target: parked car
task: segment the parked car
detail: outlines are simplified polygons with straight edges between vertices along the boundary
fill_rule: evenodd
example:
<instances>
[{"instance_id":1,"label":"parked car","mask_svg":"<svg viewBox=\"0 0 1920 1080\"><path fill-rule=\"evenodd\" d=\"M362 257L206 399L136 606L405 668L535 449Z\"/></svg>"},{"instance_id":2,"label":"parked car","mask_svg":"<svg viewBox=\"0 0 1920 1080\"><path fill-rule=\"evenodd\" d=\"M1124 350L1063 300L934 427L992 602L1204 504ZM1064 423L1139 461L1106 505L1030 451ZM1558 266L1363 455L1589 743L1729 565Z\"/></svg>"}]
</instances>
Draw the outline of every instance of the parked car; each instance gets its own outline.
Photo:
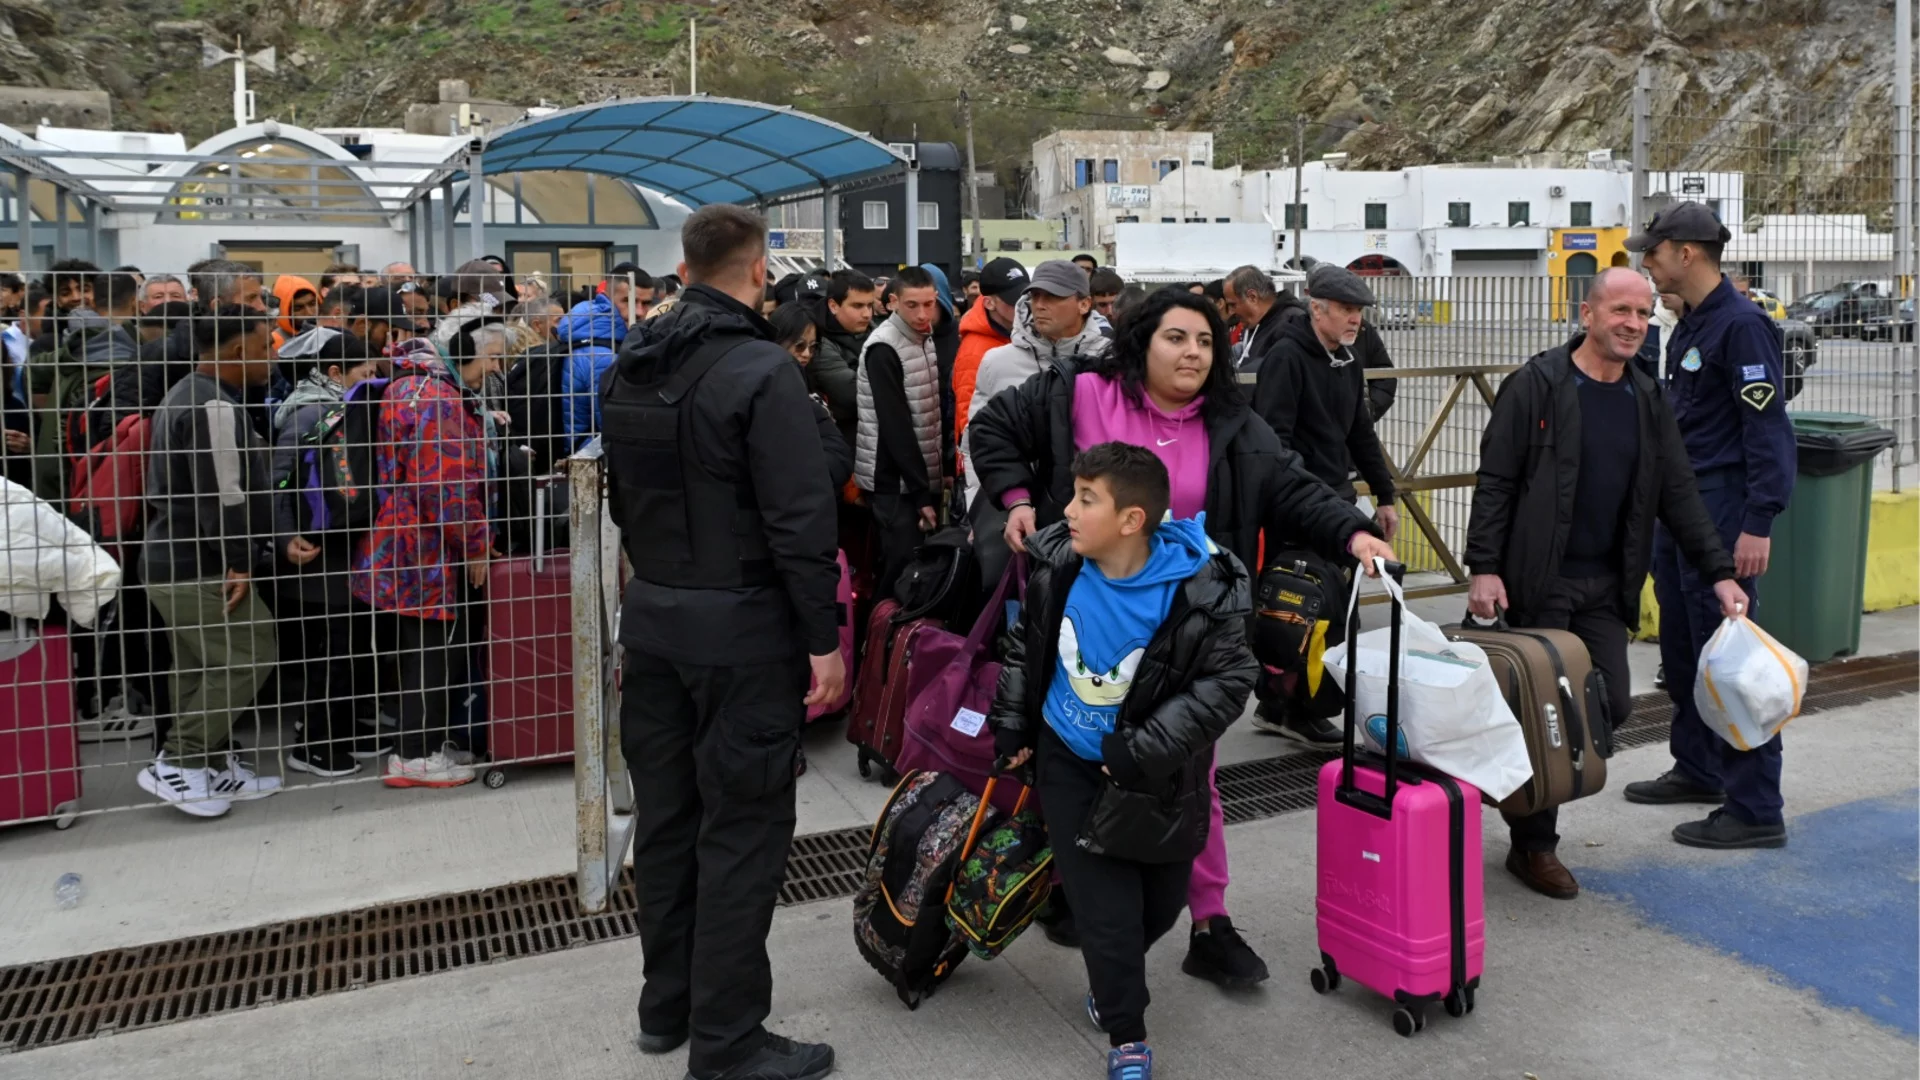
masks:
<instances>
[{"instance_id":1,"label":"parked car","mask_svg":"<svg viewBox=\"0 0 1920 1080\"><path fill-rule=\"evenodd\" d=\"M1867 326L1865 336L1884 341L1910 342L1914 340L1916 319L1916 300L1910 297L1899 302L1896 307L1876 318Z\"/></svg>"},{"instance_id":2,"label":"parked car","mask_svg":"<svg viewBox=\"0 0 1920 1080\"><path fill-rule=\"evenodd\" d=\"M1416 304L1412 301L1400 300L1383 300L1370 315L1379 329L1394 330L1406 330L1415 328L1418 320Z\"/></svg>"},{"instance_id":3,"label":"parked car","mask_svg":"<svg viewBox=\"0 0 1920 1080\"><path fill-rule=\"evenodd\" d=\"M1778 321L1784 320L1788 317L1787 306L1770 293L1765 290L1757 288L1749 288L1749 297L1762 307L1770 317Z\"/></svg>"},{"instance_id":4,"label":"parked car","mask_svg":"<svg viewBox=\"0 0 1920 1080\"><path fill-rule=\"evenodd\" d=\"M1880 282L1849 282L1804 296L1788 309L1789 316L1807 322L1817 336L1865 337L1875 332L1872 328L1891 321L1897 308L1894 298L1882 294Z\"/></svg>"},{"instance_id":5,"label":"parked car","mask_svg":"<svg viewBox=\"0 0 1920 1080\"><path fill-rule=\"evenodd\" d=\"M1796 396L1800 392L1799 379L1817 362L1819 345L1816 333L1810 325L1798 319L1787 318L1780 321L1783 338L1783 373L1788 383L1788 398Z\"/></svg>"}]
</instances>

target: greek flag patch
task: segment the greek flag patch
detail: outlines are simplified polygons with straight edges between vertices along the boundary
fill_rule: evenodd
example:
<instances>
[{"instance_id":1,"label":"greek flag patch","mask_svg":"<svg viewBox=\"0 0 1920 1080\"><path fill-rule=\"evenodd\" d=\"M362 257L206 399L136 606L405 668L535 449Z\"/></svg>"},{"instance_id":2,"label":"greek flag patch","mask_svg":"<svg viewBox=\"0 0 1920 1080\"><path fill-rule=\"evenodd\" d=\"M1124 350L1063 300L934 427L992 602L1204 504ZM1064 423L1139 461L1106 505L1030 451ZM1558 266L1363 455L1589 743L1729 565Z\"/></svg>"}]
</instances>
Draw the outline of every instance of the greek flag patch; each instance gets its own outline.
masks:
<instances>
[{"instance_id":1,"label":"greek flag patch","mask_svg":"<svg viewBox=\"0 0 1920 1080\"><path fill-rule=\"evenodd\" d=\"M1764 365L1746 365L1742 367L1741 376L1742 380L1749 382L1767 380L1767 374Z\"/></svg>"}]
</instances>

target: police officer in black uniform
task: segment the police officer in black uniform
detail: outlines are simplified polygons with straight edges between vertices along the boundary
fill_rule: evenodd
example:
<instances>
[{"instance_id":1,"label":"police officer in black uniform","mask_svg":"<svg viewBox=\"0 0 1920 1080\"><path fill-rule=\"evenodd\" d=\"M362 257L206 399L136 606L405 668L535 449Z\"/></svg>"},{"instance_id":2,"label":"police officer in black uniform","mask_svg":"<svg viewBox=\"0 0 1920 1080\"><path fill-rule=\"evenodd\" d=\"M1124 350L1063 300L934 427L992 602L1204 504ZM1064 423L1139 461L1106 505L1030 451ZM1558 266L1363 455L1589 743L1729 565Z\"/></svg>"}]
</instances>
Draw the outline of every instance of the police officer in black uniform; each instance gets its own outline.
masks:
<instances>
[{"instance_id":1,"label":"police officer in black uniform","mask_svg":"<svg viewBox=\"0 0 1920 1080\"><path fill-rule=\"evenodd\" d=\"M1736 575L1748 598L1747 616L1757 613L1757 579L1767 570L1772 520L1786 508L1794 482L1797 452L1782 390L1783 334L1763 310L1739 295L1720 271L1721 254L1731 234L1705 205L1683 201L1662 212L1627 241L1660 292L1680 295L1688 309L1673 331L1666 352L1673 410L1704 501L1725 545L1733 551ZM1676 766L1658 779L1627 785L1625 798L1642 804L1724 803L1704 820L1676 826L1673 839L1688 846L1715 848L1783 847L1786 843L1781 792L1782 747L1778 736L1754 751L1738 751L1704 725L1694 701L1695 674L1702 649L1723 618L1710 584L1684 558L1664 526L1656 535L1653 572L1660 613L1660 651L1674 711L1670 743Z\"/></svg>"},{"instance_id":2,"label":"police officer in black uniform","mask_svg":"<svg viewBox=\"0 0 1920 1080\"><path fill-rule=\"evenodd\" d=\"M641 1050L665 1054L691 1039L688 1076L694 1080L794 1080L825 1076L834 1065L830 1046L795 1042L764 1029L772 996L766 942L796 818L794 770L806 705L836 697L847 677L838 648L835 496L803 375L757 311L766 285L766 223L742 207L713 204L693 214L682 228L686 288L677 306L628 342L603 391L611 503L634 574L623 601L620 637L625 653L620 713L621 735L636 798L635 868L645 972L639 1010Z\"/></svg>"}]
</instances>

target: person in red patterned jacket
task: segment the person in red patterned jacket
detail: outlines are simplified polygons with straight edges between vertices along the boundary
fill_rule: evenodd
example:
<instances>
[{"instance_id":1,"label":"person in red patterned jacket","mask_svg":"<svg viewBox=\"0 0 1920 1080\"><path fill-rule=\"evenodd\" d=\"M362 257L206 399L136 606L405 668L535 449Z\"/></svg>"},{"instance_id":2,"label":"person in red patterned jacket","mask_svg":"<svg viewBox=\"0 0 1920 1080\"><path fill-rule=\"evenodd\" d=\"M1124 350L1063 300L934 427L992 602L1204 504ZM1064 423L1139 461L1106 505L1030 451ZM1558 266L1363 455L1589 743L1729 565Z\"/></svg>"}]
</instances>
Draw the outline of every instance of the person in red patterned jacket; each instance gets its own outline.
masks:
<instances>
[{"instance_id":1,"label":"person in red patterned jacket","mask_svg":"<svg viewBox=\"0 0 1920 1080\"><path fill-rule=\"evenodd\" d=\"M376 424L376 481L382 497L371 529L356 548L351 586L355 598L374 607L394 648L400 673L401 727L397 751L389 760L383 783L396 787L454 787L474 779L470 755L448 738L455 689L467 686L477 593L485 588L491 540L485 500L487 471L485 429L479 391L488 375L498 373L506 347L506 337L476 321L453 336L445 359L421 338L390 346L395 376L385 389Z\"/></svg>"}]
</instances>

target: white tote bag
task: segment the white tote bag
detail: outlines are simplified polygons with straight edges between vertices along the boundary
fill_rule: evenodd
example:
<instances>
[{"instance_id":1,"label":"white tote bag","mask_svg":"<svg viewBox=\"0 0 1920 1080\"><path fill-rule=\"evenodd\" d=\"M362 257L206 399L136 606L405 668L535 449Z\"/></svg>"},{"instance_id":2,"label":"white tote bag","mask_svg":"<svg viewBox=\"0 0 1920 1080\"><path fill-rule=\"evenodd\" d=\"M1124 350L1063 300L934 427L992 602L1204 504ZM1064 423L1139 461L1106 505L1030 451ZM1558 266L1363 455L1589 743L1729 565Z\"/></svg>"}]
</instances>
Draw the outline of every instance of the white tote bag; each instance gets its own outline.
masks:
<instances>
[{"instance_id":1,"label":"white tote bag","mask_svg":"<svg viewBox=\"0 0 1920 1080\"><path fill-rule=\"evenodd\" d=\"M1409 758L1475 786L1496 802L1506 797L1533 776L1522 730L1501 693L1484 651L1471 643L1451 641L1436 627L1406 608L1402 587L1383 571L1379 579L1402 611L1399 705L1400 728ZM1350 648L1356 654L1358 667L1354 713L1374 750L1384 752L1365 721L1386 711L1392 630L1390 626L1362 633L1357 639L1328 650L1323 661L1330 675L1344 687ZM1360 591L1358 578L1351 592L1348 626Z\"/></svg>"}]
</instances>

